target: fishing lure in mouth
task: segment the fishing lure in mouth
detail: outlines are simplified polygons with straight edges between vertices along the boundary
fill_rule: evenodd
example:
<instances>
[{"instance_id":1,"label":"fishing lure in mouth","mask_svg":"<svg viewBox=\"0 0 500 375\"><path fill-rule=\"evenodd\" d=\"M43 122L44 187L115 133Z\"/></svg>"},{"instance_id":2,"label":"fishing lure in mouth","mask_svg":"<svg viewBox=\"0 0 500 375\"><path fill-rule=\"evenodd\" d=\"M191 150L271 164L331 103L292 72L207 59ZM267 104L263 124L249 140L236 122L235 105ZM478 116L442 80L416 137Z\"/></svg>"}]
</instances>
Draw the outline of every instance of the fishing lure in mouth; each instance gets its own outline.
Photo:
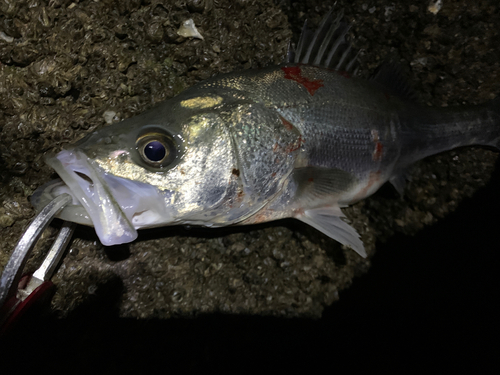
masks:
<instances>
[{"instance_id":1,"label":"fishing lure in mouth","mask_svg":"<svg viewBox=\"0 0 500 375\"><path fill-rule=\"evenodd\" d=\"M356 75L357 56L346 36L349 28L341 12L337 17L331 10L314 33L304 28L296 50L282 65L221 75L200 83L140 115L95 131L69 149L47 156L46 161L61 177L39 188L32 197L32 204L39 209L60 194L69 193L74 201L59 213L61 219L94 227L103 245L126 243L136 239L138 229L180 224L199 225L211 227L252 224L287 218L301 220L364 256L366 252L359 235L344 219L342 208L368 197L389 180L402 194L404 187L404 173L411 164L428 156L461 146L476 145L500 147L500 99L483 105L451 108L431 108L419 105L395 69L385 63L371 79L364 79Z\"/></svg>"}]
</instances>

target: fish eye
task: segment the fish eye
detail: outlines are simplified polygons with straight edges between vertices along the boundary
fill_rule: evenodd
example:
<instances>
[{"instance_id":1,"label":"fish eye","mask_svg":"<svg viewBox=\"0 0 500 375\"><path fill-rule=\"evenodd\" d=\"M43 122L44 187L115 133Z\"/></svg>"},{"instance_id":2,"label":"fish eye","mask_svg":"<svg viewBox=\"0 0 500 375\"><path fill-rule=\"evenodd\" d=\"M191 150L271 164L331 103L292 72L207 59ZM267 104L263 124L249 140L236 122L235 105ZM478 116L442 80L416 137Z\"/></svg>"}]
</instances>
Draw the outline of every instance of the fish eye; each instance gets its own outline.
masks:
<instances>
[{"instance_id":1,"label":"fish eye","mask_svg":"<svg viewBox=\"0 0 500 375\"><path fill-rule=\"evenodd\" d=\"M144 156L149 160L153 162L161 162L164 158L166 156L167 152L165 145L159 141L155 140L146 144L144 148Z\"/></svg>"},{"instance_id":2,"label":"fish eye","mask_svg":"<svg viewBox=\"0 0 500 375\"><path fill-rule=\"evenodd\" d=\"M160 167L160 168L168 166L176 157L176 145L173 139L169 136L162 133L153 132L151 133L147 133L139 137L136 142L137 149L141 157L145 163L153 167Z\"/></svg>"}]
</instances>

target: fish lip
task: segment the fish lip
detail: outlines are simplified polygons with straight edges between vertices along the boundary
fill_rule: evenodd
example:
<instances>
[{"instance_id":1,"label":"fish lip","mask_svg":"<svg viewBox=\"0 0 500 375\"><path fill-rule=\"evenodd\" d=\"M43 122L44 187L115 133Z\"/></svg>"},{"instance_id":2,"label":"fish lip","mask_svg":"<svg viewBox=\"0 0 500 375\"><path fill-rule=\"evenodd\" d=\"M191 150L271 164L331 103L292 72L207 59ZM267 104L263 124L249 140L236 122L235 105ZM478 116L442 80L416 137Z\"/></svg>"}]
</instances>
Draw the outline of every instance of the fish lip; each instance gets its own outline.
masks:
<instances>
[{"instance_id":1,"label":"fish lip","mask_svg":"<svg viewBox=\"0 0 500 375\"><path fill-rule=\"evenodd\" d=\"M50 182L38 188L32 196L31 201L34 207L39 211L54 198L63 193L68 193L73 197L73 202L61 210L57 216L61 219L94 227L99 238L103 244L107 246L130 242L137 238L137 229L161 226L175 223L178 213L171 203L176 192L168 190L161 190L154 186L147 183L131 180L108 173L95 161L91 160L86 153L78 148L73 149L62 151L56 155L52 154L47 155L45 162L56 171L61 178Z\"/></svg>"},{"instance_id":2,"label":"fish lip","mask_svg":"<svg viewBox=\"0 0 500 375\"><path fill-rule=\"evenodd\" d=\"M86 212L95 229L98 236L102 243L107 246L131 242L137 238L137 232L130 220L116 201L108 188L105 173L102 169L89 159L83 151L76 149L71 150L64 150L56 155L49 155L46 159L46 163L56 171L72 195L74 202L77 201Z\"/></svg>"}]
</instances>

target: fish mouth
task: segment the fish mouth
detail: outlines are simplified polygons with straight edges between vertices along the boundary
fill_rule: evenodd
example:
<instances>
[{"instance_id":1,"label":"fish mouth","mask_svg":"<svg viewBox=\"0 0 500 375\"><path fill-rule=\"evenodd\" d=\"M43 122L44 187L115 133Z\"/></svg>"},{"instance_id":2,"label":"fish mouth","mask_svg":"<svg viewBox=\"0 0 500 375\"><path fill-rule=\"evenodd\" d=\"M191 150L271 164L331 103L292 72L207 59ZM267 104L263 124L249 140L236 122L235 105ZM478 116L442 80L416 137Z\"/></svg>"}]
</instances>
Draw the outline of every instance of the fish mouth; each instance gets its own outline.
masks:
<instances>
[{"instance_id":1,"label":"fish mouth","mask_svg":"<svg viewBox=\"0 0 500 375\"><path fill-rule=\"evenodd\" d=\"M74 201L62 210L57 217L69 221L94 227L99 238L103 245L110 246L134 241L138 237L137 229L156 226L170 216L166 211L165 206L166 194L151 185L114 176L105 172L97 163L89 159L83 151L76 149L62 151L56 155L51 155L46 158L46 163L56 171L61 179L52 181L42 186L36 190L31 199L32 204L37 210L41 210L49 201L64 193L70 194Z\"/></svg>"}]
</instances>

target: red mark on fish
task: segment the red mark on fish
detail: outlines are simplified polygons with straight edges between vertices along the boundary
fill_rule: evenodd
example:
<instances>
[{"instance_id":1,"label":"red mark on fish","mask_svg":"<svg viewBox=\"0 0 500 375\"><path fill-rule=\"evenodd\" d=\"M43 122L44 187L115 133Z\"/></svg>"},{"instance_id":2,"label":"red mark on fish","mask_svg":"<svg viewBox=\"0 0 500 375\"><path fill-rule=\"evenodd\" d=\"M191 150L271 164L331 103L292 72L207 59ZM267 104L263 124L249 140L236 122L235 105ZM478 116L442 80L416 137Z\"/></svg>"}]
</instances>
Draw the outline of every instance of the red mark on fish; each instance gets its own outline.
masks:
<instances>
[{"instance_id":1,"label":"red mark on fish","mask_svg":"<svg viewBox=\"0 0 500 375\"><path fill-rule=\"evenodd\" d=\"M287 146L285 150L286 153L291 153L301 148L305 141L302 137L303 136L299 136L296 142L293 143Z\"/></svg>"},{"instance_id":2,"label":"red mark on fish","mask_svg":"<svg viewBox=\"0 0 500 375\"><path fill-rule=\"evenodd\" d=\"M382 160L383 152L383 145L380 141L378 131L376 130L371 130L372 140L375 144L375 148L373 152L372 157L373 161L374 161L378 162Z\"/></svg>"},{"instance_id":3,"label":"red mark on fish","mask_svg":"<svg viewBox=\"0 0 500 375\"><path fill-rule=\"evenodd\" d=\"M319 88L324 86L323 81L319 79L315 80L312 80L303 76L302 75L302 69L298 66L291 67L284 67L280 68L285 72L284 78L292 80L304 86L312 97Z\"/></svg>"},{"instance_id":4,"label":"red mark on fish","mask_svg":"<svg viewBox=\"0 0 500 375\"><path fill-rule=\"evenodd\" d=\"M369 196L372 191L371 191L374 187L378 189L379 186L381 182L380 179L381 175L381 171L379 170L375 172L370 172L368 180L366 184L353 198L350 203L351 204L356 202Z\"/></svg>"},{"instance_id":5,"label":"red mark on fish","mask_svg":"<svg viewBox=\"0 0 500 375\"><path fill-rule=\"evenodd\" d=\"M382 159L383 150L383 146L381 142L377 142L375 146L375 149L372 156L374 161L381 161Z\"/></svg>"},{"instance_id":6,"label":"red mark on fish","mask_svg":"<svg viewBox=\"0 0 500 375\"><path fill-rule=\"evenodd\" d=\"M294 126L287 120L281 116L279 116L281 121L282 121L282 122L286 129L290 131L293 130Z\"/></svg>"}]
</instances>

